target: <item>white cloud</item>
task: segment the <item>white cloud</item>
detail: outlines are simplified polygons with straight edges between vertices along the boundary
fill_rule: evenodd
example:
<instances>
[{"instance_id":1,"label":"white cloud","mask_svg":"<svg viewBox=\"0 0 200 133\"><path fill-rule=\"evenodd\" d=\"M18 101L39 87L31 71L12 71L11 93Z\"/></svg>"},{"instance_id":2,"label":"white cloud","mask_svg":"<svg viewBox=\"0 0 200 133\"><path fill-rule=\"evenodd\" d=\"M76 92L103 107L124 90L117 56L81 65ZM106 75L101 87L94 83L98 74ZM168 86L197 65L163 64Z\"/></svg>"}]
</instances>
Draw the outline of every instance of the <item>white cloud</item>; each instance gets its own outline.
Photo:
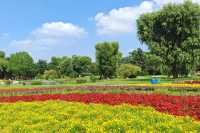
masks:
<instances>
[{"instance_id":1,"label":"white cloud","mask_svg":"<svg viewBox=\"0 0 200 133\"><path fill-rule=\"evenodd\" d=\"M60 48L64 48L66 49L67 47L72 45L81 38L87 35L87 33L84 29L80 27L70 23L58 22L53 22L49 23L46 23L44 24L40 27L32 31L28 37L24 39L20 40L15 40L11 41L7 49L8 52L11 53L18 51L28 51L26 52L37 54L34 56L39 58L38 56L40 53L40 55L44 53L44 55L48 55L48 51L56 50L56 49Z\"/></svg>"},{"instance_id":2,"label":"white cloud","mask_svg":"<svg viewBox=\"0 0 200 133\"><path fill-rule=\"evenodd\" d=\"M52 39L60 39L68 37L81 37L86 34L85 30L82 28L78 26L74 25L70 23L58 22L54 22L50 23L46 23L41 26L41 27L37 29L32 32L32 36L36 37L34 38Z\"/></svg>"},{"instance_id":3,"label":"white cloud","mask_svg":"<svg viewBox=\"0 0 200 133\"><path fill-rule=\"evenodd\" d=\"M140 15L147 12L152 12L153 10L153 2L147 1L143 1L139 6L131 7L125 7L111 10L108 14L102 13L102 12L97 14L95 17L96 24L97 28L97 33L101 35L106 35L119 34L131 32L134 30L135 26L135 21L139 15Z\"/></svg>"}]
</instances>

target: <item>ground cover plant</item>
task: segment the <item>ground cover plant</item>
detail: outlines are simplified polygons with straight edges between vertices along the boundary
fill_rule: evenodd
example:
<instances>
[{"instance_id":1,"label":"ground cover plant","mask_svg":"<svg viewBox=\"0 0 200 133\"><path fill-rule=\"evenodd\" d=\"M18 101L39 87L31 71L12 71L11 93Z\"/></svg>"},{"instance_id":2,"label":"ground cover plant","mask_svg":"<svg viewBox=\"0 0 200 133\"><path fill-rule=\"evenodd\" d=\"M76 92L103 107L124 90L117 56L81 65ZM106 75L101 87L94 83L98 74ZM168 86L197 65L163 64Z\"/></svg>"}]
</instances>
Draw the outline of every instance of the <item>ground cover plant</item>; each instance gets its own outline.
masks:
<instances>
[{"instance_id":1,"label":"ground cover plant","mask_svg":"<svg viewBox=\"0 0 200 133\"><path fill-rule=\"evenodd\" d=\"M29 133L37 132L38 133L42 133L44 132L49 133L56 132L60 133L64 132L75 133L84 133L89 132L104 133L117 133L156 132L166 132L166 131L170 133L174 132L178 133L185 132L193 132L195 133L200 132L200 123L188 117L176 117L169 115L157 112L152 108L148 107L124 105L113 106L105 105L101 105L91 104L87 105L79 103L73 103L58 101L50 101L46 102L32 102L28 103L20 102L13 104L0 104L0 121L1 119L0 128L1 132Z\"/></svg>"},{"instance_id":2,"label":"ground cover plant","mask_svg":"<svg viewBox=\"0 0 200 133\"><path fill-rule=\"evenodd\" d=\"M146 95L148 94L107 94L95 93L91 93L89 94L61 94L47 95L49 94L40 95L20 96L0 97L0 102L5 102L14 103L20 101L24 101L29 102L38 101L59 100L61 100L73 102L81 102L89 104L90 103L96 103L114 105L124 104L125 103L133 105L140 105L151 106L155 108L158 111L167 113L180 116L190 116L196 119L200 120L200 97L198 96L172 96L166 95L152 94Z\"/></svg>"}]
</instances>

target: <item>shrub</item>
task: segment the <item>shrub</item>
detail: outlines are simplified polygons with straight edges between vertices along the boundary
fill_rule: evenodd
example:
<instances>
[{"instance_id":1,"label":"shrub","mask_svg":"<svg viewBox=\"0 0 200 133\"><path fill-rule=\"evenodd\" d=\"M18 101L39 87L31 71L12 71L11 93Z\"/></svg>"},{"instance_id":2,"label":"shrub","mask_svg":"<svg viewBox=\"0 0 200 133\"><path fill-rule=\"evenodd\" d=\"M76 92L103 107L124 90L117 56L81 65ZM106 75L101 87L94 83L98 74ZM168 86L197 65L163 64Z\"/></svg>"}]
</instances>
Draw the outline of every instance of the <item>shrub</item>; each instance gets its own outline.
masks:
<instances>
[{"instance_id":1,"label":"shrub","mask_svg":"<svg viewBox=\"0 0 200 133\"><path fill-rule=\"evenodd\" d=\"M92 82L96 82L97 79L95 75L91 75L90 78L91 83Z\"/></svg>"},{"instance_id":2,"label":"shrub","mask_svg":"<svg viewBox=\"0 0 200 133\"><path fill-rule=\"evenodd\" d=\"M40 81L31 81L31 85L42 85L42 82Z\"/></svg>"},{"instance_id":3,"label":"shrub","mask_svg":"<svg viewBox=\"0 0 200 133\"><path fill-rule=\"evenodd\" d=\"M141 68L138 66L130 64L123 64L119 67L118 71L118 75L123 78L136 78L139 73L141 72Z\"/></svg>"},{"instance_id":4,"label":"shrub","mask_svg":"<svg viewBox=\"0 0 200 133\"><path fill-rule=\"evenodd\" d=\"M58 73L54 70L46 70L44 73L43 77L48 80L49 79L54 79L59 78L59 77Z\"/></svg>"},{"instance_id":5,"label":"shrub","mask_svg":"<svg viewBox=\"0 0 200 133\"><path fill-rule=\"evenodd\" d=\"M86 83L88 81L85 79L76 79L76 83Z\"/></svg>"}]
</instances>

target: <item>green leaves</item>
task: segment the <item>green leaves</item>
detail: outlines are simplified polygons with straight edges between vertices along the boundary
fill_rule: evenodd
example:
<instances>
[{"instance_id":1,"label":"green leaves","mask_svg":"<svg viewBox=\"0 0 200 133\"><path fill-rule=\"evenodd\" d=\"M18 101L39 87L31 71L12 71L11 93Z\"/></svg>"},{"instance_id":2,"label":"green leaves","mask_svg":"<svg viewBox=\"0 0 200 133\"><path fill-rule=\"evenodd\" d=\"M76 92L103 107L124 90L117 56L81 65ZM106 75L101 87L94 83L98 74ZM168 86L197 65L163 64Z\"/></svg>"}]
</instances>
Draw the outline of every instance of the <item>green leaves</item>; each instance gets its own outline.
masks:
<instances>
[{"instance_id":1,"label":"green leaves","mask_svg":"<svg viewBox=\"0 0 200 133\"><path fill-rule=\"evenodd\" d=\"M182 4L168 4L158 11L142 15L137 21L138 32L138 36L142 43L148 44L147 45L151 51L151 52L161 57L163 61L169 68L169 74L174 76L182 75L184 70L188 72L183 74L186 75L196 66L197 62L196 56L194 56L196 50L200 48L200 6L191 2L192 1L187 1Z\"/></svg>"}]
</instances>

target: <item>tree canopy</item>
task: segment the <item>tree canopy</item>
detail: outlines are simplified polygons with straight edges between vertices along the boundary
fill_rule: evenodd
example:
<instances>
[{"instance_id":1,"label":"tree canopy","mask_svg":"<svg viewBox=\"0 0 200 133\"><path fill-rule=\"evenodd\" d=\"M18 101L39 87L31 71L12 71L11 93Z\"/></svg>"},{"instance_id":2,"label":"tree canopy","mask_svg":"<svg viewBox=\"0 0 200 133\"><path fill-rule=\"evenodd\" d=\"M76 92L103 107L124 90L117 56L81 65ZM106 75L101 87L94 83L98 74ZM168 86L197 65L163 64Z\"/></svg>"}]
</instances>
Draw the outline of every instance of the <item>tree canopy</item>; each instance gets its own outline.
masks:
<instances>
[{"instance_id":1,"label":"tree canopy","mask_svg":"<svg viewBox=\"0 0 200 133\"><path fill-rule=\"evenodd\" d=\"M137 21L138 36L142 43L144 43L148 46L152 53L156 54L156 55L161 57L164 65L168 65L166 71L167 71L169 75L173 75L174 79L180 75L186 75L192 70L193 70L197 63L196 59L198 55L197 54L200 50L200 6L191 2L192 1L187 1L181 4L169 4L165 6L159 10L154 12L141 15Z\"/></svg>"},{"instance_id":2,"label":"tree canopy","mask_svg":"<svg viewBox=\"0 0 200 133\"><path fill-rule=\"evenodd\" d=\"M119 51L119 46L118 42L105 42L101 43L97 43L96 46L96 61L98 70L101 78L113 78L113 76L116 76L116 72L121 55Z\"/></svg>"}]
</instances>

